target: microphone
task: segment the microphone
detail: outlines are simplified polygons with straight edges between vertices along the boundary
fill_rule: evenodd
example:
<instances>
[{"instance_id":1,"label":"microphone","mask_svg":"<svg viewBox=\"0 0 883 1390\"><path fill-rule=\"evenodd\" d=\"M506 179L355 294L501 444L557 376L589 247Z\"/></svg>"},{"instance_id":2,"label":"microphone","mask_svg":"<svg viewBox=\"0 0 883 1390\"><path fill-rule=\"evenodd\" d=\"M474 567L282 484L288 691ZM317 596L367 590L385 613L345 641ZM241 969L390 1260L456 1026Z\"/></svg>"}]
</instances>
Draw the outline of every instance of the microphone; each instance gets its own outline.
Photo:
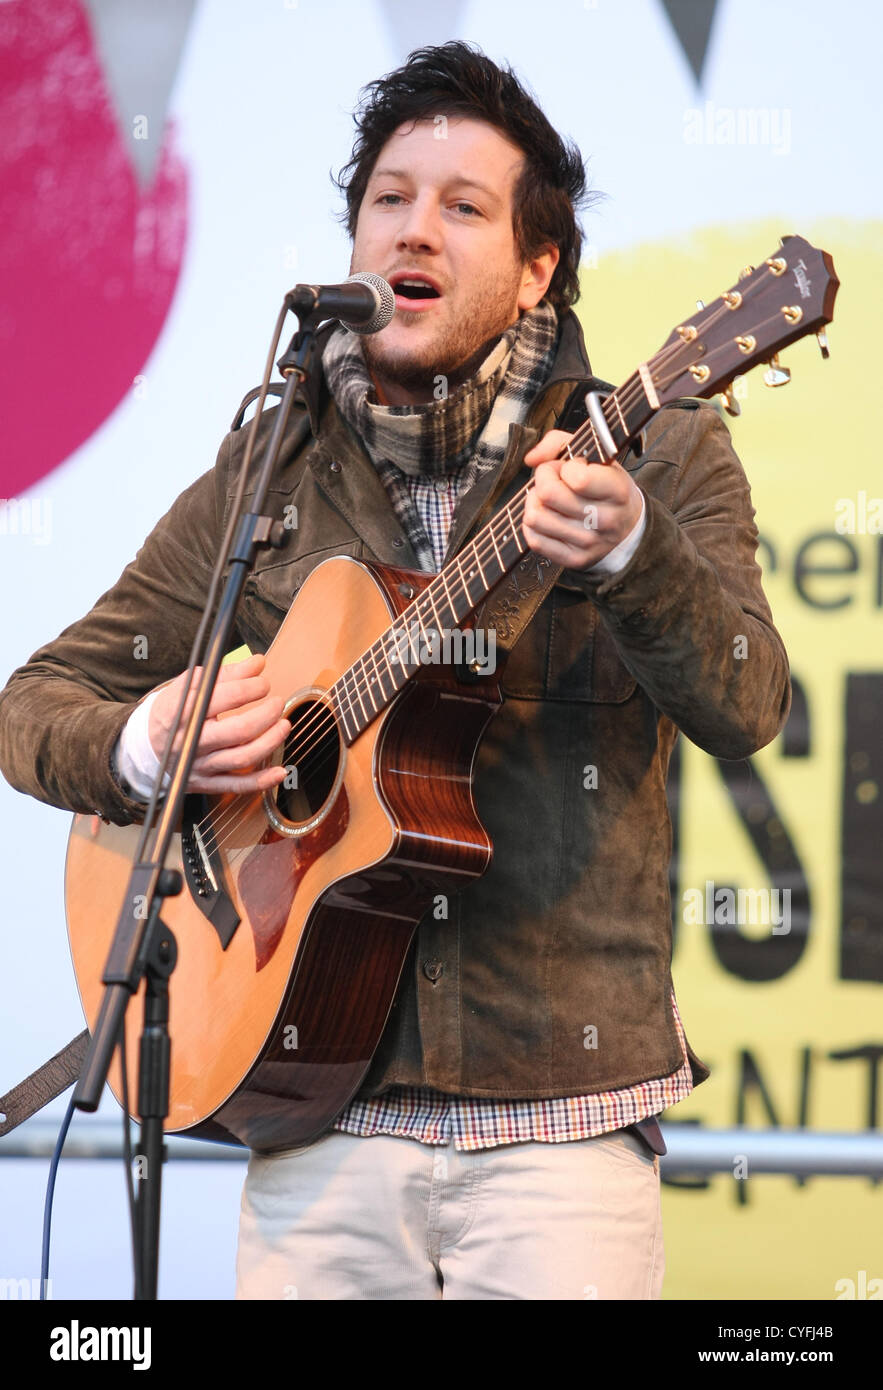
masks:
<instances>
[{"instance_id":1,"label":"microphone","mask_svg":"<svg viewBox=\"0 0 883 1390\"><path fill-rule=\"evenodd\" d=\"M358 272L339 285L296 285L285 297L285 305L300 317L316 313L322 319L337 318L348 331L360 334L371 334L381 331L391 322L395 312L395 297L393 289L385 279L371 272Z\"/></svg>"}]
</instances>

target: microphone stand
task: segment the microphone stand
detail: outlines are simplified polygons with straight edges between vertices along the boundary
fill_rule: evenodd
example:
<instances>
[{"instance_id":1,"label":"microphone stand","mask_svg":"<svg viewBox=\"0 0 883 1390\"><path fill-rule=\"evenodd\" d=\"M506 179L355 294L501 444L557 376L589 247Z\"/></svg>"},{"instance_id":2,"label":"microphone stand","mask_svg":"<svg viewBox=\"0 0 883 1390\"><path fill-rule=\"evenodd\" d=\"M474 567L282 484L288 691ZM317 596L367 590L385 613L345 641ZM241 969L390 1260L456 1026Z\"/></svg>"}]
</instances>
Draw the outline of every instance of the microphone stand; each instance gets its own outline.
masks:
<instances>
[{"instance_id":1,"label":"microphone stand","mask_svg":"<svg viewBox=\"0 0 883 1390\"><path fill-rule=\"evenodd\" d=\"M177 729L177 720L170 733L102 978L105 990L72 1102L79 1110L95 1112L125 1020L126 1007L144 978L146 982L139 1059L138 1108L141 1119L141 1154L145 1161L135 1204L135 1300L155 1301L157 1293L164 1122L168 1114L171 1044L168 1028L169 982L178 955L174 935L160 916L164 899L182 892L182 874L164 867L172 838L180 822L189 777L222 659L227 651L245 579L254 566L258 549L281 546L286 534L282 522L262 513L294 400L308 379L316 360L315 334L321 320L329 316L314 303L312 310L297 309L300 325L279 365L287 379L256 483L251 511L239 514L228 557L223 549L217 560L204 617L194 643L191 665L195 664L203 628L207 624L214 586L228 560L229 567L180 751L173 767L171 781L149 845L152 815L159 803L159 790ZM285 300L265 373L264 386L252 426L256 434L284 314L293 307L290 294ZM179 720L187 695L186 690L178 712ZM242 467L248 469L250 450ZM229 945L235 925L224 944Z\"/></svg>"}]
</instances>

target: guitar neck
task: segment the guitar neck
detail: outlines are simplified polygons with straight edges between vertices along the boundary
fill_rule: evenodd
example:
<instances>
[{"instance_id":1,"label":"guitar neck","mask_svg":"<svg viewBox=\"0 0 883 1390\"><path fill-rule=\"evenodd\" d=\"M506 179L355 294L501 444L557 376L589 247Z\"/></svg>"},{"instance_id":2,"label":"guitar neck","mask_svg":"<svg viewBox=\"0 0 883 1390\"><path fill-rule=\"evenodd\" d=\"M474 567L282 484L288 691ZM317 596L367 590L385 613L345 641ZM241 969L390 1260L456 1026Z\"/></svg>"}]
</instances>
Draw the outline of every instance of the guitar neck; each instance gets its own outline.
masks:
<instances>
[{"instance_id":1,"label":"guitar neck","mask_svg":"<svg viewBox=\"0 0 883 1390\"><path fill-rule=\"evenodd\" d=\"M510 573L529 549L522 530L526 497L533 484L532 479L440 572L396 620L337 681L331 691L347 742L352 742L395 697L419 669L410 635L429 646L432 634L461 629L496 586ZM656 411L654 387L646 368L642 367L603 402L603 415L617 451L625 447ZM593 424L587 419L558 457L580 454L589 461L603 461L606 455Z\"/></svg>"}]
</instances>

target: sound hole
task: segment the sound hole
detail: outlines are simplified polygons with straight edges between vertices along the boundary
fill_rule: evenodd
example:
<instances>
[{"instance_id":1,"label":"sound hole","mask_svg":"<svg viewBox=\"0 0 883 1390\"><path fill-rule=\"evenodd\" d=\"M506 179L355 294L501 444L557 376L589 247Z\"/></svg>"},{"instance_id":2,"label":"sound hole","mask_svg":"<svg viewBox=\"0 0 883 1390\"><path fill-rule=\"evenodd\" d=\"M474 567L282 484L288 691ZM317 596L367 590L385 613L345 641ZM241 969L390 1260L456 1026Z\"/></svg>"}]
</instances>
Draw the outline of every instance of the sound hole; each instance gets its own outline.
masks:
<instances>
[{"instance_id":1,"label":"sound hole","mask_svg":"<svg viewBox=\"0 0 883 1390\"><path fill-rule=\"evenodd\" d=\"M328 706L321 701L311 700L286 713L292 724L292 729L284 745L282 761L287 770L286 780L276 790L276 808L281 817L295 824L309 821L319 812L334 787L340 763L341 747L337 724Z\"/></svg>"}]
</instances>

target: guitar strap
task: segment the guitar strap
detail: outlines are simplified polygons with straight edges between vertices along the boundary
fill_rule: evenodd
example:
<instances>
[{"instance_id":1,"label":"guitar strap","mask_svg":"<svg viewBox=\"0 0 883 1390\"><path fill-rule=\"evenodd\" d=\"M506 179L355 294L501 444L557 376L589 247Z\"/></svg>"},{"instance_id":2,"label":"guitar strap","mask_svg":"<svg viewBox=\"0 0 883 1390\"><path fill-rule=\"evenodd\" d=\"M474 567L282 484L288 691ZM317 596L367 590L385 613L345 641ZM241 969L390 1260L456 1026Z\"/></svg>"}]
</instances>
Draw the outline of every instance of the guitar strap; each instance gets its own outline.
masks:
<instances>
[{"instance_id":1,"label":"guitar strap","mask_svg":"<svg viewBox=\"0 0 883 1390\"><path fill-rule=\"evenodd\" d=\"M4 1136L71 1086L78 1078L85 1058L90 1034L85 1028L81 1033L24 1080L0 1098L0 1137Z\"/></svg>"},{"instance_id":2,"label":"guitar strap","mask_svg":"<svg viewBox=\"0 0 883 1390\"><path fill-rule=\"evenodd\" d=\"M530 552L498 583L475 613L475 626L495 631L495 649L505 657L518 641L563 570L543 556ZM0 1139L62 1093L78 1079L87 1050L90 1032L84 1031L0 1099ZM573 433L587 417L586 396L589 391L607 394L613 387L594 377L577 385L565 403L555 427ZM477 532L489 517L499 493L491 493L470 529ZM243 400L232 425L233 430L240 428L246 408L260 393L256 387ZM481 679L483 672L474 672L465 666L458 667L457 676L465 682ZM281 395L285 385L273 383L269 394Z\"/></svg>"}]
</instances>

